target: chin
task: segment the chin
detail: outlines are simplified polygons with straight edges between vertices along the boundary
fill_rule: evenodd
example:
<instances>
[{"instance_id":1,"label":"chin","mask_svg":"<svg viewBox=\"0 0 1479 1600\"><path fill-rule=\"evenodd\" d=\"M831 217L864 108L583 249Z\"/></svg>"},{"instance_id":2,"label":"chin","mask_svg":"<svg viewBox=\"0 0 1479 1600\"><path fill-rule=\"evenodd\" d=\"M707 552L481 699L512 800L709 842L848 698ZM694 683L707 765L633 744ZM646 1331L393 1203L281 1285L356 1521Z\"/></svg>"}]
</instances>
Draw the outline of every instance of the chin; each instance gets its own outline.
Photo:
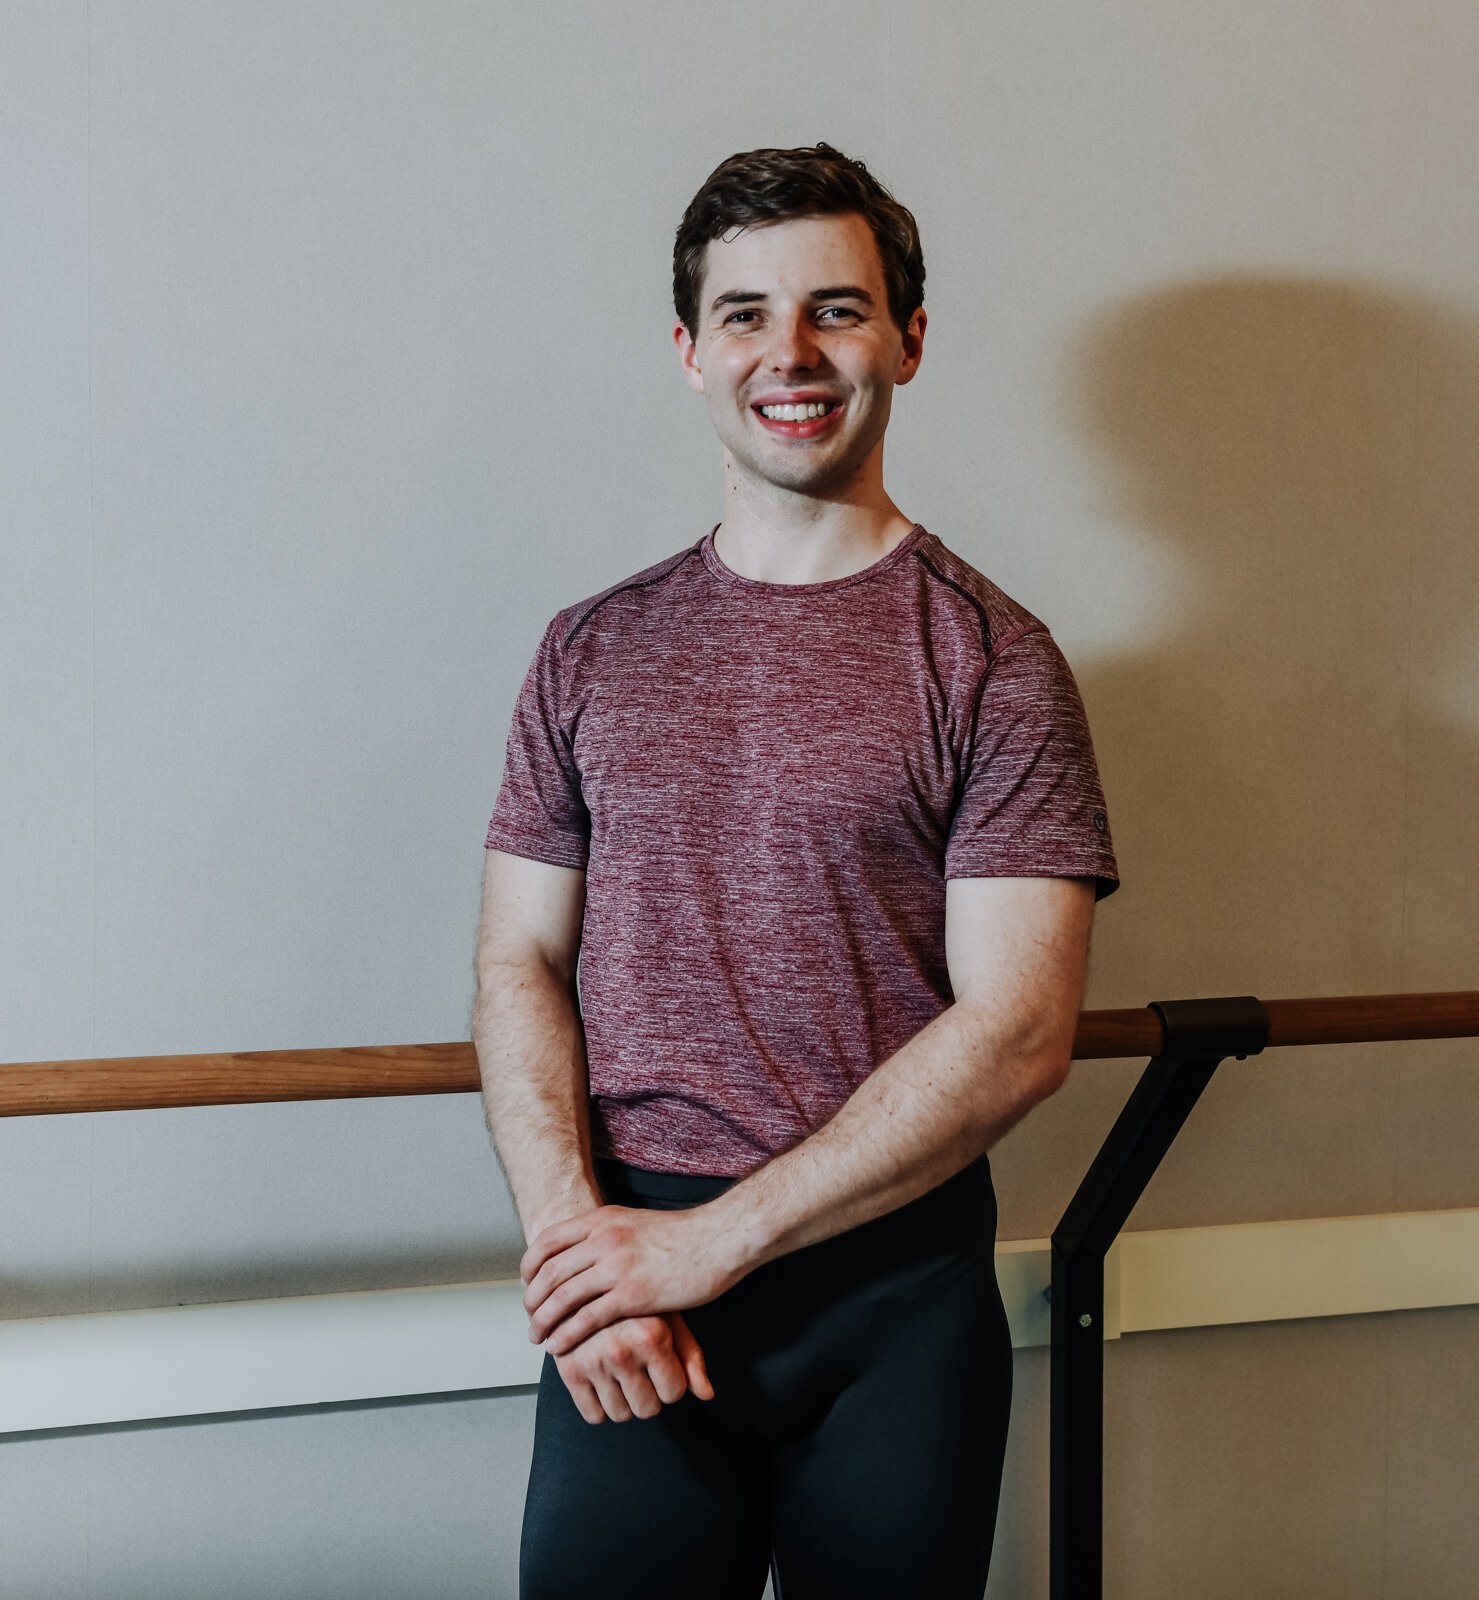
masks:
<instances>
[{"instance_id":1,"label":"chin","mask_svg":"<svg viewBox=\"0 0 1479 1600\"><path fill-rule=\"evenodd\" d=\"M773 476L768 480L775 486L795 492L819 496L830 492L840 480L833 474L819 475L798 475L793 478Z\"/></svg>"}]
</instances>

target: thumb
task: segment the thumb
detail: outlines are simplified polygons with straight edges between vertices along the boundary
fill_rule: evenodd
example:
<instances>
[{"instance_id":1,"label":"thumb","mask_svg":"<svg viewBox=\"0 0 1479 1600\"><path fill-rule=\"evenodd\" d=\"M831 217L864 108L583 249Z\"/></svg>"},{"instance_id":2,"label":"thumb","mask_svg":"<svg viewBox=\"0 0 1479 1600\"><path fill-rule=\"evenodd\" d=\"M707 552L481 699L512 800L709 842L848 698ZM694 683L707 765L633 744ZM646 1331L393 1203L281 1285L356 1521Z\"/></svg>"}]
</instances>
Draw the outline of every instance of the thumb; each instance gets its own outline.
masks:
<instances>
[{"instance_id":1,"label":"thumb","mask_svg":"<svg viewBox=\"0 0 1479 1600\"><path fill-rule=\"evenodd\" d=\"M691 1390L701 1401L714 1398L714 1389L708 1376L704 1356L696 1338L679 1312L673 1312L670 1319L674 1336L675 1350L684 1371Z\"/></svg>"}]
</instances>

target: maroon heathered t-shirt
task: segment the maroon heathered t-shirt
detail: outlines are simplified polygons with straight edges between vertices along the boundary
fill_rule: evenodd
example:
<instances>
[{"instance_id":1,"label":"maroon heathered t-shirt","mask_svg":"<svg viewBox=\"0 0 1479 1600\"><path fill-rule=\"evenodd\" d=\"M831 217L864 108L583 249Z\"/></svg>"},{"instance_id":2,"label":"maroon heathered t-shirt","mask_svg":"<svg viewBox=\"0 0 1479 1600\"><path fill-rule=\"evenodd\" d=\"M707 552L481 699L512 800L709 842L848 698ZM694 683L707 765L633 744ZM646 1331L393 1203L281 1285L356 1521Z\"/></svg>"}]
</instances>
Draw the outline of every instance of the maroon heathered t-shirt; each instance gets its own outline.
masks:
<instances>
[{"instance_id":1,"label":"maroon heathered t-shirt","mask_svg":"<svg viewBox=\"0 0 1479 1600\"><path fill-rule=\"evenodd\" d=\"M744 578L722 563L711 531L694 545L556 614L545 631L517 702L486 846L587 872L578 984L587 1047L593 1150L652 1170L742 1176L816 1131L882 1062L953 1001L944 948L946 877L1094 875L1099 899L1119 886L1116 863L1090 735L1073 674L1045 625L918 524L881 561L841 579L792 585Z\"/></svg>"}]
</instances>

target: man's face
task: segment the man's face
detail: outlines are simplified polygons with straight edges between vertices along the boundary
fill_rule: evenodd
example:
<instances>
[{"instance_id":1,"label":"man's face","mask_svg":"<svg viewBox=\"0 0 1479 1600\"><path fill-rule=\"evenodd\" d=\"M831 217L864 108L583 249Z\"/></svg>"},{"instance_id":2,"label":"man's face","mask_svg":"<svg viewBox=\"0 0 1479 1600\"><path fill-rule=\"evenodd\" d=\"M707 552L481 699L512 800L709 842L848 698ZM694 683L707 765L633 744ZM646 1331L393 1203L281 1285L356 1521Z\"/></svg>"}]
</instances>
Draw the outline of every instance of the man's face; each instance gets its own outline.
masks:
<instances>
[{"instance_id":1,"label":"man's face","mask_svg":"<svg viewBox=\"0 0 1479 1600\"><path fill-rule=\"evenodd\" d=\"M918 309L904 332L892 321L878 248L865 219L856 213L756 225L707 244L696 341L680 321L673 331L689 386L702 393L733 472L797 493L829 498L848 487L882 446L895 385L912 379L921 358L926 313ZM759 408L784 403L827 403L830 413L807 421L765 416Z\"/></svg>"}]
</instances>

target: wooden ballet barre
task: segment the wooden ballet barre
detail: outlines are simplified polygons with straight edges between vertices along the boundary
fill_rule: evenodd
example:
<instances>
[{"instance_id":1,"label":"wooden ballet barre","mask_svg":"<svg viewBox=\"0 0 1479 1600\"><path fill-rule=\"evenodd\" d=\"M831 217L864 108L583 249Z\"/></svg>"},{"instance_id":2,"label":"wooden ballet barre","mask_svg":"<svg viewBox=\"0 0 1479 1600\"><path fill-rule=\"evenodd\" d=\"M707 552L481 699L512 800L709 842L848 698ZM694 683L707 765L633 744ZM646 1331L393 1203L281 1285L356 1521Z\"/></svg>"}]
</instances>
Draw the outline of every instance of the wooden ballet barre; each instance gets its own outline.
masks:
<instances>
[{"instance_id":1,"label":"wooden ballet barre","mask_svg":"<svg viewBox=\"0 0 1479 1600\"><path fill-rule=\"evenodd\" d=\"M295 1050L270 1050L0 1064L0 1116L12 1116L479 1091L480 1081L472 1043L456 1042ZM1268 1047L1479 1036L1479 992L1450 992L1273 1000L1264 1002L1269 1018ZM1163 1048L1164 1027L1159 1015L1148 1007L1083 1012L1075 1035L1074 1060L1152 1058Z\"/></svg>"},{"instance_id":2,"label":"wooden ballet barre","mask_svg":"<svg viewBox=\"0 0 1479 1600\"><path fill-rule=\"evenodd\" d=\"M295 1050L276 1050L0 1064L0 1116L170 1108L210 1105L466 1092L480 1089L475 1053L471 1042L438 1043Z\"/></svg>"},{"instance_id":3,"label":"wooden ballet barre","mask_svg":"<svg viewBox=\"0 0 1479 1600\"><path fill-rule=\"evenodd\" d=\"M1266 1000L1262 1002L1270 1020L1267 1048L1302 1045L1360 1043L1479 1036L1479 991L1442 992ZM1082 1012L1073 1047L1073 1060L1142 1057L1154 1057L1164 1044L1164 1026L1159 1016L1148 1007Z\"/></svg>"}]
</instances>

